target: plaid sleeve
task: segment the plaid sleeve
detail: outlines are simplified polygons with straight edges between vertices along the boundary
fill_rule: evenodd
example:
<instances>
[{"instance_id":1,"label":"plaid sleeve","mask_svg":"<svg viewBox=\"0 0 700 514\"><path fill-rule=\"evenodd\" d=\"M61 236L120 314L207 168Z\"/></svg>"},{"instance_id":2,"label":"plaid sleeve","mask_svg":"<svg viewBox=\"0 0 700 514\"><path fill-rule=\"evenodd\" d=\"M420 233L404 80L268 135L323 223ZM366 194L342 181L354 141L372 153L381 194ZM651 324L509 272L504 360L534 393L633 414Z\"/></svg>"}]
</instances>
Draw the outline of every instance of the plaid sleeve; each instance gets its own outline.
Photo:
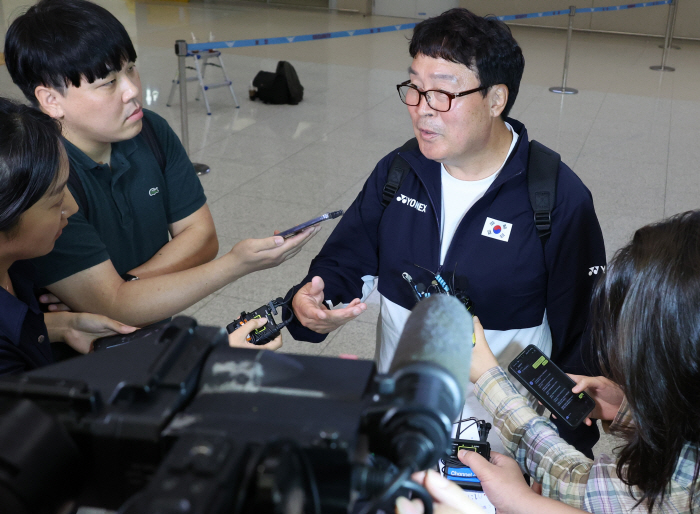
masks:
<instances>
[{"instance_id":1,"label":"plaid sleeve","mask_svg":"<svg viewBox=\"0 0 700 514\"><path fill-rule=\"evenodd\" d=\"M595 514L618 514L622 512L647 512L646 502L638 506L635 497L639 497L640 491L635 487L631 489L617 476L617 460L614 455L600 454L593 462L559 437L555 427L529 407L525 398L519 394L501 367L494 367L485 373L475 384L475 394L484 407L492 414L504 445L518 463L522 471L531 475L543 486L543 495ZM699 451L696 445L687 443L680 456L664 503L655 505L654 513L675 513L688 512L689 494ZM611 427L630 425L633 421L628 402L624 400ZM696 495L693 505L700 508L700 499Z\"/></svg>"},{"instance_id":2,"label":"plaid sleeve","mask_svg":"<svg viewBox=\"0 0 700 514\"><path fill-rule=\"evenodd\" d=\"M573 447L560 438L553 424L529 407L525 398L519 394L504 372L500 367L494 367L483 375L475 384L475 396L494 417L494 425L499 431L503 444L519 464L523 472L528 474L543 486L543 496L557 499L577 508L583 508L586 491L586 486L593 462Z\"/></svg>"},{"instance_id":3,"label":"plaid sleeve","mask_svg":"<svg viewBox=\"0 0 700 514\"><path fill-rule=\"evenodd\" d=\"M628 427L634 424L633 417L626 398L623 398L623 401L621 405L615 418L610 425L610 430L613 430L617 428L621 428Z\"/></svg>"}]
</instances>

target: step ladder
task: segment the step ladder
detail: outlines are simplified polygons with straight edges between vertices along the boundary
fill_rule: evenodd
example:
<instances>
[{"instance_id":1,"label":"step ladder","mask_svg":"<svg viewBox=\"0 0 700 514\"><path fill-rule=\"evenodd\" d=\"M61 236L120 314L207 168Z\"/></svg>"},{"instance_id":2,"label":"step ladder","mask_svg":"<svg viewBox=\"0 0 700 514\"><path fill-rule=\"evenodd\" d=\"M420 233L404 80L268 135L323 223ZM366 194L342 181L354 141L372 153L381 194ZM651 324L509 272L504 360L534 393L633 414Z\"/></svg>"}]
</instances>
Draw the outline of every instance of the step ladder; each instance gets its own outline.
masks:
<instances>
[{"instance_id":1,"label":"step ladder","mask_svg":"<svg viewBox=\"0 0 700 514\"><path fill-rule=\"evenodd\" d=\"M210 50L202 52L194 51L187 53L186 58L194 58L194 67L190 66L185 67L196 72L196 76L187 78L186 82L198 81L200 87L194 100L199 100L200 91L203 95L208 115L212 115L207 95L207 90L223 87L228 87L232 95L236 108L240 107L232 86L232 82L228 76L221 58L221 52L216 50ZM213 66L221 69L223 75L224 81L219 83L204 83L207 66ZM172 82L172 85L166 106L171 106L176 89L180 84L178 71ZM211 59L217 59L218 63L208 61Z\"/></svg>"}]
</instances>

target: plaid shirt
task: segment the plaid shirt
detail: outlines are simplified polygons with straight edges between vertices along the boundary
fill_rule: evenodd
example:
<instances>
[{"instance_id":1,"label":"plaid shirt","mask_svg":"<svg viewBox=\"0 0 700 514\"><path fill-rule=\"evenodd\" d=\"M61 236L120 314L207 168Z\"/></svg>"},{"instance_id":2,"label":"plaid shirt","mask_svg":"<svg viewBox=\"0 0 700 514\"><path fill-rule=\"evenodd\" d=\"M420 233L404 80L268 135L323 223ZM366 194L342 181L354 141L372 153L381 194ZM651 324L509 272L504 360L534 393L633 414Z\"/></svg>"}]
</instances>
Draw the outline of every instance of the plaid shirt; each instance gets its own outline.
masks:
<instances>
[{"instance_id":1,"label":"plaid shirt","mask_svg":"<svg viewBox=\"0 0 700 514\"><path fill-rule=\"evenodd\" d=\"M599 455L593 462L559 437L555 427L545 418L538 415L518 392L500 367L494 367L485 373L474 386L476 396L482 404L494 416L494 425L498 428L504 445L519 464L522 470L541 483L543 496L553 498L575 507L594 513L648 513L644 503L633 510L636 501L630 494L629 488L619 478L616 471L617 459L611 455ZM688 502L694 469L697 461L696 449L687 442L680 455L666 496L662 505L655 504L653 513L690 513ZM625 399L611 427L627 426L633 423L631 413ZM695 494L693 506L695 513L700 513L700 495ZM633 488L636 497L640 496L638 488Z\"/></svg>"}]
</instances>

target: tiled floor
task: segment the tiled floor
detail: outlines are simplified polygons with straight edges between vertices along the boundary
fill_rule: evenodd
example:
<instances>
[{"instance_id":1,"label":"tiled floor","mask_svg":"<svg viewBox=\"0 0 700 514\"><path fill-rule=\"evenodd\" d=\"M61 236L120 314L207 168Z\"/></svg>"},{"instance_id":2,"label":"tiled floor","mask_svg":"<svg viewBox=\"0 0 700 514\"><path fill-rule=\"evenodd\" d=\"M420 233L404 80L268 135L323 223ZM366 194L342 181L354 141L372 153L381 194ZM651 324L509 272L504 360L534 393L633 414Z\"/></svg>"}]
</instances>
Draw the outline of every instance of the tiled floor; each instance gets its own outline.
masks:
<instances>
[{"instance_id":1,"label":"tiled floor","mask_svg":"<svg viewBox=\"0 0 700 514\"><path fill-rule=\"evenodd\" d=\"M210 91L213 114L207 117L203 102L194 102L195 84L190 84L188 109L190 149L193 160L211 165L212 173L201 178L213 212L223 253L243 237L264 237L323 212L349 206L377 160L412 136L408 115L393 86L405 79L409 60L406 31L366 36L222 51L242 107L235 109L227 88ZM522 46L527 62L521 90L511 115L526 124L530 135L558 151L592 191L605 238L608 257L629 239L636 228L674 213L700 207L700 92L700 41L677 41L683 49L671 51L667 64L676 67L676 73L650 71L648 66L661 63L660 39L574 32L568 86L580 89L579 95L561 96L548 92L548 87L561 84L565 32L514 26L513 33ZM191 39L191 32L200 40L222 40L295 35L387 25L405 20L314 11L158 3L148 4L119 0L101 0L125 25L137 44L146 106L164 116L180 132L179 99L172 108L165 104L177 63L172 49L175 39ZM333 227L333 222L327 222L322 231L296 258L280 267L243 278L185 311L204 324L226 325L243 310L251 310L284 293L305 274L309 263ZM366 313L316 345L285 339L284 351L330 355L345 353L372 358L378 305L372 303ZM297 106L273 106L249 101L246 88L259 69L273 71L278 60L291 60L305 88L304 101ZM3 95L21 96L0 65L0 89ZM7 19L17 10L6 5L0 13Z\"/></svg>"}]
</instances>

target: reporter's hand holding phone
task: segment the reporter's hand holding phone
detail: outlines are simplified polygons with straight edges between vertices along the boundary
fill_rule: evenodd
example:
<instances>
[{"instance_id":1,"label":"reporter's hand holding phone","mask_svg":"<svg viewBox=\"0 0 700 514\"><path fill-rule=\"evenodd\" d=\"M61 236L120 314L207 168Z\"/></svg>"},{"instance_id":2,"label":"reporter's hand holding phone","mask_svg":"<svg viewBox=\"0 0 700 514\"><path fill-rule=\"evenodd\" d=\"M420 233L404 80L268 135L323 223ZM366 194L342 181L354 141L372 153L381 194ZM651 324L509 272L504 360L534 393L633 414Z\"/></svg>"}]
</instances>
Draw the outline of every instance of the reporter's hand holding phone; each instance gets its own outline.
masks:
<instances>
[{"instance_id":1,"label":"reporter's hand holding phone","mask_svg":"<svg viewBox=\"0 0 700 514\"><path fill-rule=\"evenodd\" d=\"M295 256L308 241L321 229L317 226L313 226L294 236L286 239L278 235L261 239L246 239L239 242L230 250L229 254L240 268L241 276L253 272L274 267Z\"/></svg>"},{"instance_id":2,"label":"reporter's hand holding phone","mask_svg":"<svg viewBox=\"0 0 700 514\"><path fill-rule=\"evenodd\" d=\"M292 308L296 317L302 325L320 334L327 334L355 318L367 309L366 304L361 302L359 298L355 298L346 307L330 310L324 305L324 283L321 277L313 277L312 282L305 284L295 295L292 301Z\"/></svg>"},{"instance_id":3,"label":"reporter's hand holding phone","mask_svg":"<svg viewBox=\"0 0 700 514\"><path fill-rule=\"evenodd\" d=\"M230 348L231 347L257 349L276 350L282 347L282 335L263 345L256 345L249 342L246 339L249 334L255 330L264 326L267 322L267 318L255 318L247 322L233 332L228 335L229 343Z\"/></svg>"},{"instance_id":4,"label":"reporter's hand holding phone","mask_svg":"<svg viewBox=\"0 0 700 514\"><path fill-rule=\"evenodd\" d=\"M594 410L590 414L583 422L590 427L594 422L591 418L607 421L613 420L617 414L624 399L624 394L619 385L602 376L592 377L568 374L571 379L576 382L576 386L571 391L576 394L585 391L592 397L595 402Z\"/></svg>"},{"instance_id":5,"label":"reporter's hand holding phone","mask_svg":"<svg viewBox=\"0 0 700 514\"><path fill-rule=\"evenodd\" d=\"M129 334L138 328L126 325L101 315L89 313L59 312L53 312L44 314L44 320L48 330L49 338L52 342L59 342L63 341L79 353L86 354L92 351L94 341L99 338L117 334Z\"/></svg>"},{"instance_id":6,"label":"reporter's hand holding phone","mask_svg":"<svg viewBox=\"0 0 700 514\"><path fill-rule=\"evenodd\" d=\"M483 327L478 317L474 316L473 319L475 343L472 352L472 356L470 374L470 382L475 383L488 370L499 365L486 340Z\"/></svg>"}]
</instances>

